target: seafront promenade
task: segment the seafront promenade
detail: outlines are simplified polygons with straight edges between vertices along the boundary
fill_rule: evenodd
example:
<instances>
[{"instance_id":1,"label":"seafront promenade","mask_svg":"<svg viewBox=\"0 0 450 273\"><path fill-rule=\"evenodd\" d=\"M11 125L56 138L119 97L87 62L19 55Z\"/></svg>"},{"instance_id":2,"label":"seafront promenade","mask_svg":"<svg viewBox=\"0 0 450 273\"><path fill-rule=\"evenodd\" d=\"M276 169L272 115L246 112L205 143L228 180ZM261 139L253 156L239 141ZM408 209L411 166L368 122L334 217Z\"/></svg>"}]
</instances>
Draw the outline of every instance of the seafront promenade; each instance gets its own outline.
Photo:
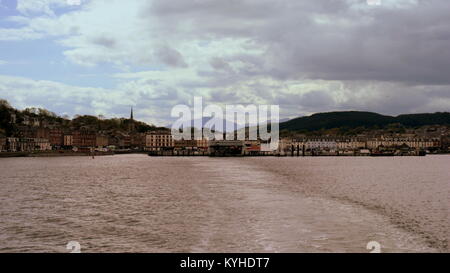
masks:
<instances>
[{"instance_id":1,"label":"seafront promenade","mask_svg":"<svg viewBox=\"0 0 450 273\"><path fill-rule=\"evenodd\" d=\"M0 153L0 158L17 157L55 157L76 156L97 156L114 155L114 152L110 151L106 152L101 152L97 151L93 153L87 152L76 152L68 150L54 150L50 151L44 151L22 152L4 152Z\"/></svg>"},{"instance_id":2,"label":"seafront promenade","mask_svg":"<svg viewBox=\"0 0 450 273\"><path fill-rule=\"evenodd\" d=\"M228 153L214 153L207 151L179 150L181 151L126 151L122 150L116 151L109 151L105 152L97 151L93 153L82 151L84 152L79 152L60 150L56 150L52 151L44 151L22 152L4 152L0 153L0 158L23 157L58 157L81 156L106 156L128 154L146 154L153 157L193 157L191 156L200 157L232 157L230 156L239 157L345 157L388 156L425 156L426 153L399 154L391 153L356 153L352 154L346 153L316 153L308 151L304 153L295 151L289 153L267 152L260 151L258 152ZM445 155L449 153L441 153Z\"/></svg>"}]
</instances>

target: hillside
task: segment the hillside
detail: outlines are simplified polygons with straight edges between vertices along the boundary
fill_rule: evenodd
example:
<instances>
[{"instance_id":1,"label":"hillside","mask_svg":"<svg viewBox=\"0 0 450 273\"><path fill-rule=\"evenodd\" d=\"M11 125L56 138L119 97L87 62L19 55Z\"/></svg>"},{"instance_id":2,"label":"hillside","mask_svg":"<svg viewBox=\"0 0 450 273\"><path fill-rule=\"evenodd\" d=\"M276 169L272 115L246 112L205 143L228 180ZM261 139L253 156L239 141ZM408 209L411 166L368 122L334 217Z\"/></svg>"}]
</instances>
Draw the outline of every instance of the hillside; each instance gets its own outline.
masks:
<instances>
[{"instance_id":1,"label":"hillside","mask_svg":"<svg viewBox=\"0 0 450 273\"><path fill-rule=\"evenodd\" d=\"M127 131L128 125L131 119L121 118L114 118L108 119L100 117L86 115L80 116L76 115L72 120L67 117L61 117L56 114L45 109L37 108L29 108L22 110L15 109L5 100L0 99L0 136L11 136L16 135L18 126L23 126L25 120L31 121L36 121L41 124L62 129L77 130L83 127L98 131ZM140 121L134 120L134 124L137 132L143 133L144 132L158 130L167 130L166 128L162 128L147 124ZM13 119L14 116L15 123L10 123Z\"/></svg>"},{"instance_id":2,"label":"hillside","mask_svg":"<svg viewBox=\"0 0 450 273\"><path fill-rule=\"evenodd\" d=\"M309 133L313 134L330 133L323 130L333 131L332 134L357 134L366 130L379 129L390 129L394 128L397 131L407 128L415 128L428 125L445 125L450 126L450 113L446 112L415 114L408 114L400 115L395 117L371 112L349 111L343 112L335 112L319 113L309 116L296 118L280 123L280 131L288 134L293 133ZM61 117L47 110L38 108L29 108L22 110L13 109L7 101L0 99L0 136L8 136L13 135L16 130L17 124L21 124L26 119L34 119L49 125L55 125L60 128L65 129L78 129L82 127L88 127L95 130L107 131L120 130L126 131L130 120L125 118L116 118L106 119L101 117L89 116L77 116L72 119L65 117ZM137 132L145 132L168 128L157 127L138 121L134 121ZM11 124L11 117L15 116L16 124ZM204 118L203 123L210 119Z\"/></svg>"},{"instance_id":3,"label":"hillside","mask_svg":"<svg viewBox=\"0 0 450 273\"><path fill-rule=\"evenodd\" d=\"M280 124L280 130L291 131L315 131L324 129L343 128L351 129L361 127L369 129L374 128L384 128L389 125L395 124L409 128L418 127L426 125L450 125L450 112L441 112L430 114L414 114L400 115L395 117L369 112L347 111L345 112L336 112L320 113L305 117L296 118Z\"/></svg>"}]
</instances>

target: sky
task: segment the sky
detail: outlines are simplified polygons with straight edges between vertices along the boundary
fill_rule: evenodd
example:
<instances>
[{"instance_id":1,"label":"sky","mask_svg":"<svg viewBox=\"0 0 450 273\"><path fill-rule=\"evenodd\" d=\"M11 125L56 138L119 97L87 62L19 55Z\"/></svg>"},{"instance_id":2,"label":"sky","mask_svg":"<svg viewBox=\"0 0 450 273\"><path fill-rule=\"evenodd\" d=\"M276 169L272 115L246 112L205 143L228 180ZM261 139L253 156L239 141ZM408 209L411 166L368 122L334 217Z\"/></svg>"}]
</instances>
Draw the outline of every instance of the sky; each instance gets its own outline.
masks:
<instances>
[{"instance_id":1,"label":"sky","mask_svg":"<svg viewBox=\"0 0 450 273\"><path fill-rule=\"evenodd\" d=\"M205 104L255 104L280 105L280 118L291 118L319 112L353 110L393 114L450 111L450 0L379 0L380 5L369 5L368 0L190 0L81 0L78 6L75 0L0 0L0 98L8 100L15 108L42 107L61 115L89 114L110 117L127 117L133 105L136 119L157 125L169 125L171 108L178 104L192 105L194 96L202 96Z\"/></svg>"}]
</instances>

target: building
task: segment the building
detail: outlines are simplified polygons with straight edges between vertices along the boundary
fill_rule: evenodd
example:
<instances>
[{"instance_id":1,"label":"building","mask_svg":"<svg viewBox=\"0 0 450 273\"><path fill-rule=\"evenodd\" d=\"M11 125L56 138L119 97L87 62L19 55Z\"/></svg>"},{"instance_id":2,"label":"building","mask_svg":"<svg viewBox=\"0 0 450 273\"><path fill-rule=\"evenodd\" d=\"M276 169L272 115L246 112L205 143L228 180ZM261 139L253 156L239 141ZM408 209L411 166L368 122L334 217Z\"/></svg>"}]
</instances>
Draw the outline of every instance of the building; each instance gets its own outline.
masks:
<instances>
[{"instance_id":1,"label":"building","mask_svg":"<svg viewBox=\"0 0 450 273\"><path fill-rule=\"evenodd\" d=\"M278 152L282 154L284 153L288 153L290 148L292 144L292 139L288 138L281 138L279 142L278 151Z\"/></svg>"},{"instance_id":2,"label":"building","mask_svg":"<svg viewBox=\"0 0 450 273\"><path fill-rule=\"evenodd\" d=\"M307 139L306 144L306 149L311 150L316 150L314 149L321 150L336 150L337 148L337 143L335 139L319 138L315 139Z\"/></svg>"},{"instance_id":3,"label":"building","mask_svg":"<svg viewBox=\"0 0 450 273\"><path fill-rule=\"evenodd\" d=\"M336 145L338 150L355 150L362 149L366 148L367 144L367 143L366 139L362 138L342 138L337 140L336 141Z\"/></svg>"},{"instance_id":4,"label":"building","mask_svg":"<svg viewBox=\"0 0 450 273\"><path fill-rule=\"evenodd\" d=\"M109 141L107 136L101 135L97 135L96 138L96 142L95 146L98 147L102 148L103 147L107 147L109 145Z\"/></svg>"},{"instance_id":5,"label":"building","mask_svg":"<svg viewBox=\"0 0 450 273\"><path fill-rule=\"evenodd\" d=\"M19 139L19 151L42 151L51 150L52 148L50 143L48 139L38 138L21 138L23 139Z\"/></svg>"},{"instance_id":6,"label":"building","mask_svg":"<svg viewBox=\"0 0 450 273\"><path fill-rule=\"evenodd\" d=\"M51 146L49 141L47 140L49 139L33 138L7 138L6 141L6 150L10 152L21 152L42 151L51 150Z\"/></svg>"},{"instance_id":7,"label":"building","mask_svg":"<svg viewBox=\"0 0 450 273\"><path fill-rule=\"evenodd\" d=\"M204 151L208 151L209 147L209 141L207 139L201 138L203 139L195 140L196 142L196 146L198 150Z\"/></svg>"},{"instance_id":8,"label":"building","mask_svg":"<svg viewBox=\"0 0 450 273\"><path fill-rule=\"evenodd\" d=\"M7 137L0 137L0 152L5 152L7 151L6 138Z\"/></svg>"},{"instance_id":9,"label":"building","mask_svg":"<svg viewBox=\"0 0 450 273\"><path fill-rule=\"evenodd\" d=\"M119 138L114 135L109 135L108 140L109 146L114 147L114 149L118 147L119 147Z\"/></svg>"},{"instance_id":10,"label":"building","mask_svg":"<svg viewBox=\"0 0 450 273\"><path fill-rule=\"evenodd\" d=\"M80 129L82 130L74 131L73 134L73 138L72 143L74 147L95 147L97 138L96 133L92 131L84 129Z\"/></svg>"},{"instance_id":11,"label":"building","mask_svg":"<svg viewBox=\"0 0 450 273\"><path fill-rule=\"evenodd\" d=\"M62 130L60 129L53 129L49 130L49 138L48 138L51 145L55 148L62 148L60 147L64 146L64 135Z\"/></svg>"},{"instance_id":12,"label":"building","mask_svg":"<svg viewBox=\"0 0 450 273\"><path fill-rule=\"evenodd\" d=\"M41 127L40 127L19 126L18 129L16 137L21 138L29 138L48 139L51 144L52 145L57 146L61 146L63 143L63 134L62 130L58 129L52 129Z\"/></svg>"},{"instance_id":13,"label":"building","mask_svg":"<svg viewBox=\"0 0 450 273\"><path fill-rule=\"evenodd\" d=\"M278 152L282 154L287 153L289 153L291 151L293 143L293 139L289 138L283 138L279 140Z\"/></svg>"},{"instance_id":14,"label":"building","mask_svg":"<svg viewBox=\"0 0 450 273\"><path fill-rule=\"evenodd\" d=\"M48 140L49 139L35 139L35 148L37 148L41 151L51 150L53 148Z\"/></svg>"},{"instance_id":15,"label":"building","mask_svg":"<svg viewBox=\"0 0 450 273\"><path fill-rule=\"evenodd\" d=\"M441 149L445 150L449 150L450 146L450 136L441 136Z\"/></svg>"},{"instance_id":16,"label":"building","mask_svg":"<svg viewBox=\"0 0 450 273\"><path fill-rule=\"evenodd\" d=\"M209 154L212 156L238 156L243 155L244 151L244 141L234 140L215 140L213 141L209 141Z\"/></svg>"},{"instance_id":17,"label":"building","mask_svg":"<svg viewBox=\"0 0 450 273\"><path fill-rule=\"evenodd\" d=\"M35 132L36 132L35 136L33 136L34 138L49 139L50 139L50 129L41 127L38 128L37 127Z\"/></svg>"},{"instance_id":18,"label":"building","mask_svg":"<svg viewBox=\"0 0 450 273\"><path fill-rule=\"evenodd\" d=\"M37 134L36 133L36 128L34 128L26 126L18 126L17 128L17 132L15 136L21 138L35 138Z\"/></svg>"},{"instance_id":19,"label":"building","mask_svg":"<svg viewBox=\"0 0 450 273\"><path fill-rule=\"evenodd\" d=\"M142 133L135 133L130 135L131 147L136 148L142 149L143 148L146 146L146 134Z\"/></svg>"},{"instance_id":20,"label":"building","mask_svg":"<svg viewBox=\"0 0 450 273\"><path fill-rule=\"evenodd\" d=\"M207 151L209 147L208 145L208 141L209 140L201 138L203 139L192 139L174 140L174 148L177 150L194 150Z\"/></svg>"},{"instance_id":21,"label":"building","mask_svg":"<svg viewBox=\"0 0 450 273\"><path fill-rule=\"evenodd\" d=\"M73 135L64 135L63 138L63 145L66 147L72 147L73 145Z\"/></svg>"},{"instance_id":22,"label":"building","mask_svg":"<svg viewBox=\"0 0 450 273\"><path fill-rule=\"evenodd\" d=\"M156 151L173 149L175 145L171 133L163 132L157 132L146 135L145 144L146 150Z\"/></svg>"},{"instance_id":23,"label":"building","mask_svg":"<svg viewBox=\"0 0 450 273\"><path fill-rule=\"evenodd\" d=\"M36 127L40 125L39 119L37 118L30 117L28 116L24 116L24 118L22 122L22 124L23 124L27 126L31 126Z\"/></svg>"},{"instance_id":24,"label":"building","mask_svg":"<svg viewBox=\"0 0 450 273\"><path fill-rule=\"evenodd\" d=\"M303 138L297 139L284 138L279 141L278 153L283 154L290 154L293 152L303 151L303 147L307 148L306 147L307 139L301 139Z\"/></svg>"},{"instance_id":25,"label":"building","mask_svg":"<svg viewBox=\"0 0 450 273\"><path fill-rule=\"evenodd\" d=\"M121 132L117 132L115 137L116 139L117 140L109 144L112 144L110 145L118 146L118 147L123 149L127 149L131 148L131 136L128 134Z\"/></svg>"},{"instance_id":26,"label":"building","mask_svg":"<svg viewBox=\"0 0 450 273\"><path fill-rule=\"evenodd\" d=\"M197 149L197 140L185 139L181 139L183 140L174 140L174 146L176 150L193 150Z\"/></svg>"},{"instance_id":27,"label":"building","mask_svg":"<svg viewBox=\"0 0 450 273\"><path fill-rule=\"evenodd\" d=\"M258 154L261 150L261 142L257 140L246 140L244 143L244 152L247 154Z\"/></svg>"},{"instance_id":28,"label":"building","mask_svg":"<svg viewBox=\"0 0 450 273\"><path fill-rule=\"evenodd\" d=\"M382 137L378 138L367 139L367 148L374 150L380 147L386 147L391 148L400 147L406 145L413 149L419 150L423 150L433 148L439 148L441 145L439 139L434 139L412 138L403 138Z\"/></svg>"},{"instance_id":29,"label":"building","mask_svg":"<svg viewBox=\"0 0 450 273\"><path fill-rule=\"evenodd\" d=\"M9 152L15 152L19 151L19 138L18 138L8 137L10 138L6 138L6 150Z\"/></svg>"}]
</instances>

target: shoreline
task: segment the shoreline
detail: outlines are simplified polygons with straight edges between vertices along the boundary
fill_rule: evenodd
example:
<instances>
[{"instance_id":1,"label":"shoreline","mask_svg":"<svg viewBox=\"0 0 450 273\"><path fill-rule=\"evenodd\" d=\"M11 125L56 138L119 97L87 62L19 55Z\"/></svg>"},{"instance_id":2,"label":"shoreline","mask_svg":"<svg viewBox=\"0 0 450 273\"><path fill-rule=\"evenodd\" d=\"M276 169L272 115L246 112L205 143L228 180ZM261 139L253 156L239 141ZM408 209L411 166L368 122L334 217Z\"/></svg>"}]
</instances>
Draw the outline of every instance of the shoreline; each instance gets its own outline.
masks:
<instances>
[{"instance_id":1,"label":"shoreline","mask_svg":"<svg viewBox=\"0 0 450 273\"><path fill-rule=\"evenodd\" d=\"M338 155L334 154L326 155L328 154L316 155L297 155L261 154L257 155L253 154L237 155L238 156L222 155L198 154L191 153L169 154L149 154L148 152L138 151L122 151L98 152L98 151L93 154L89 152L83 152L65 151L57 150L55 151L46 151L24 152L0 152L0 158L32 157L56 157L79 156L110 156L114 155L135 154L149 155L151 157L210 157L214 158L215 157L219 158L226 157L276 157L280 158L290 157L294 158L309 157L370 157L379 157L383 158L394 157L421 157L418 155L388 155L384 156L362 155L348 155L344 154ZM426 154L427 156L434 155L450 155L450 153L435 153L431 154Z\"/></svg>"},{"instance_id":2,"label":"shoreline","mask_svg":"<svg viewBox=\"0 0 450 273\"><path fill-rule=\"evenodd\" d=\"M6 152L0 153L0 158L5 158L26 157L56 157L77 156L101 156L114 155L114 152L96 152L93 154L89 152L83 152L63 151L58 150L56 151L50 151L28 152Z\"/></svg>"}]
</instances>

